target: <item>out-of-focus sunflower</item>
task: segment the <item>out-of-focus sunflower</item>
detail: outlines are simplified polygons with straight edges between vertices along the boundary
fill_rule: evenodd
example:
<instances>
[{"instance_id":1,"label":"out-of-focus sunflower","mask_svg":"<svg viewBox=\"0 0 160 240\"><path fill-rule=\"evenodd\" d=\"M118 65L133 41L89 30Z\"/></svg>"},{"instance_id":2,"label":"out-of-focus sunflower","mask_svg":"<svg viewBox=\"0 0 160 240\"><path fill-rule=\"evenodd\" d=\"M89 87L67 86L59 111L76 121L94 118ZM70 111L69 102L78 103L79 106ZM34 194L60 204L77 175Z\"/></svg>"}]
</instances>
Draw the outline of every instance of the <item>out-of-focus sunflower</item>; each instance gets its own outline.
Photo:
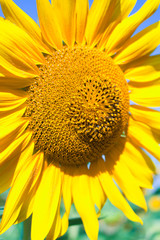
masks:
<instances>
[{"instance_id":1,"label":"out-of-focus sunflower","mask_svg":"<svg viewBox=\"0 0 160 240\"><path fill-rule=\"evenodd\" d=\"M128 17L137 0L95 0L89 11L88 0L52 0L50 5L49 0L37 0L37 5L40 27L11 0L0 0L1 6L6 19L0 18L0 141L0 192L4 191L11 187L6 203L0 227L1 234L12 225L23 221L32 214L32 225L31 236L32 240L55 239L66 232L71 205L74 204L83 222L86 233L91 240L97 240L99 226L97 218L107 198L131 220L142 223L141 219L134 213L127 200L146 210L146 203L141 188L152 188L152 177L155 170L153 163L144 150L146 150L156 158L160 159L159 135L160 125L160 112L148 107L160 107L160 55L149 56L160 43L160 22L153 24L132 37L137 27L154 13L160 4L160 0L147 0L139 11ZM66 212L61 216L60 211L60 205L63 200ZM128 104L131 99L132 105Z\"/></svg>"},{"instance_id":2,"label":"out-of-focus sunflower","mask_svg":"<svg viewBox=\"0 0 160 240\"><path fill-rule=\"evenodd\" d=\"M160 196L152 196L149 201L149 207L151 211L160 211Z\"/></svg>"}]
</instances>

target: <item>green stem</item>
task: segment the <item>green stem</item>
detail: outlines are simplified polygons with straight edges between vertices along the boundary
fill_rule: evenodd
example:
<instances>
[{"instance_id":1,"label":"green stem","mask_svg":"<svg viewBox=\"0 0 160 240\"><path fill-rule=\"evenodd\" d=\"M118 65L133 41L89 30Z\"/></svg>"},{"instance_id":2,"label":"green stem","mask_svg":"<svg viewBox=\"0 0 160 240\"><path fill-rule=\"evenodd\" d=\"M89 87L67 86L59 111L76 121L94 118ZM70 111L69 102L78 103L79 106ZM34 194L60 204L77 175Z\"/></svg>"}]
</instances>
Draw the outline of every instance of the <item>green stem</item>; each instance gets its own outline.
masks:
<instances>
[{"instance_id":1,"label":"green stem","mask_svg":"<svg viewBox=\"0 0 160 240\"><path fill-rule=\"evenodd\" d=\"M30 240L31 238L31 217L30 217L24 221L23 226L23 240Z\"/></svg>"}]
</instances>

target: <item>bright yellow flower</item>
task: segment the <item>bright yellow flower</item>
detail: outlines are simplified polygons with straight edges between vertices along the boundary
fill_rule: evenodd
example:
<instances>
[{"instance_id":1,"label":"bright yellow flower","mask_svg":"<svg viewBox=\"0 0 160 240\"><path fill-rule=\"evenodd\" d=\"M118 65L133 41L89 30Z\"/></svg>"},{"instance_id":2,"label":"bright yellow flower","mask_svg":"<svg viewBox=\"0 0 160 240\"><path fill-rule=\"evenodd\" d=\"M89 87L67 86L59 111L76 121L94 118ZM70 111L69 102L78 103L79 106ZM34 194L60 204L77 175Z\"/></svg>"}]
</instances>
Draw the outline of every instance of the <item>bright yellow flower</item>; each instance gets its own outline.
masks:
<instances>
[{"instance_id":1,"label":"bright yellow flower","mask_svg":"<svg viewBox=\"0 0 160 240\"><path fill-rule=\"evenodd\" d=\"M149 207L151 211L160 211L160 196L152 196L149 201Z\"/></svg>"},{"instance_id":2,"label":"bright yellow flower","mask_svg":"<svg viewBox=\"0 0 160 240\"><path fill-rule=\"evenodd\" d=\"M4 191L11 187L6 203L0 227L1 234L12 225L23 221L32 214L32 229L31 234L32 240L43 240L47 235L47 240L55 239L65 233L68 227L68 220L71 206L73 202L82 219L86 233L91 240L97 240L99 226L97 218L107 198L131 220L142 223L141 219L134 213L127 200L146 210L146 203L141 188L152 188L152 179L155 169L151 160L144 150L146 150L156 158L160 159L159 133L160 127L160 112L148 108L160 106L160 55L154 56L149 56L160 43L160 23L158 22L148 27L139 33L131 37L139 25L153 14L160 4L160 0L148 0L137 13L128 17L137 0L94 0L90 11L87 0L52 0L50 5L49 0L37 0L37 5L40 27L11 0L0 0L1 6L6 19L0 18L0 139L0 192ZM65 212L63 216L60 215L61 200L64 202ZM96 205L100 211L94 210ZM129 105L129 99L133 104Z\"/></svg>"}]
</instances>

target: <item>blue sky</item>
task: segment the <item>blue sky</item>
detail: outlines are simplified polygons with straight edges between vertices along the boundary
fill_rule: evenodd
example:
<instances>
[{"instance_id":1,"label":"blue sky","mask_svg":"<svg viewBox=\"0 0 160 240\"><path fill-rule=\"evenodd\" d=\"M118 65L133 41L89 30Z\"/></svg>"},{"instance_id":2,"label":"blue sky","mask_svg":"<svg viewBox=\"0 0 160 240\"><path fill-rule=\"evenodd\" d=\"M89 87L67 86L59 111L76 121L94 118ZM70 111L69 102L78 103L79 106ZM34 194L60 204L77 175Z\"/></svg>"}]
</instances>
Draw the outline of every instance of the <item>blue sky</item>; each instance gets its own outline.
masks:
<instances>
[{"instance_id":1,"label":"blue sky","mask_svg":"<svg viewBox=\"0 0 160 240\"><path fill-rule=\"evenodd\" d=\"M36 4L36 0L14 0L15 3L29 15L37 22L37 15ZM151 24L160 20L160 6L159 8L155 14L149 19L144 22L144 23L136 30L139 31ZM134 13L135 12L143 5L146 0L137 0L135 7L132 12ZM155 54L160 53L160 45L155 52ZM91 7L91 3L92 5L93 0L89 0L90 5ZM3 16L1 9L0 10L0 16Z\"/></svg>"}]
</instances>

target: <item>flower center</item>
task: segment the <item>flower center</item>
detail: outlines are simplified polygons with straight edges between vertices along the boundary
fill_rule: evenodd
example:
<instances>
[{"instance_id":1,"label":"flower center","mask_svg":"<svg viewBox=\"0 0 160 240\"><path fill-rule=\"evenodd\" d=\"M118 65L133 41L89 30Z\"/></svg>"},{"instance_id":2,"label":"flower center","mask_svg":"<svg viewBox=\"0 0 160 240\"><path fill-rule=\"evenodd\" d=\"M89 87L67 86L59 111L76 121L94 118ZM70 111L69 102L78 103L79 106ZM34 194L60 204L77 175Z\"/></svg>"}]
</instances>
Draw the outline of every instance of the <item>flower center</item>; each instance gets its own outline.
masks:
<instances>
[{"instance_id":1,"label":"flower center","mask_svg":"<svg viewBox=\"0 0 160 240\"><path fill-rule=\"evenodd\" d=\"M118 140L127 125L128 120L129 98L128 90L126 81L120 67L114 64L113 60L100 50L81 47L67 48L65 47L61 50L55 51L52 56L46 55L46 64L39 67L40 75L29 88L28 93L29 95L25 117L30 117L29 129L33 131L33 139L35 143L35 148L44 152L44 153L50 161L55 161L62 165L79 165L95 161L102 155L104 151L109 150Z\"/></svg>"}]
</instances>

